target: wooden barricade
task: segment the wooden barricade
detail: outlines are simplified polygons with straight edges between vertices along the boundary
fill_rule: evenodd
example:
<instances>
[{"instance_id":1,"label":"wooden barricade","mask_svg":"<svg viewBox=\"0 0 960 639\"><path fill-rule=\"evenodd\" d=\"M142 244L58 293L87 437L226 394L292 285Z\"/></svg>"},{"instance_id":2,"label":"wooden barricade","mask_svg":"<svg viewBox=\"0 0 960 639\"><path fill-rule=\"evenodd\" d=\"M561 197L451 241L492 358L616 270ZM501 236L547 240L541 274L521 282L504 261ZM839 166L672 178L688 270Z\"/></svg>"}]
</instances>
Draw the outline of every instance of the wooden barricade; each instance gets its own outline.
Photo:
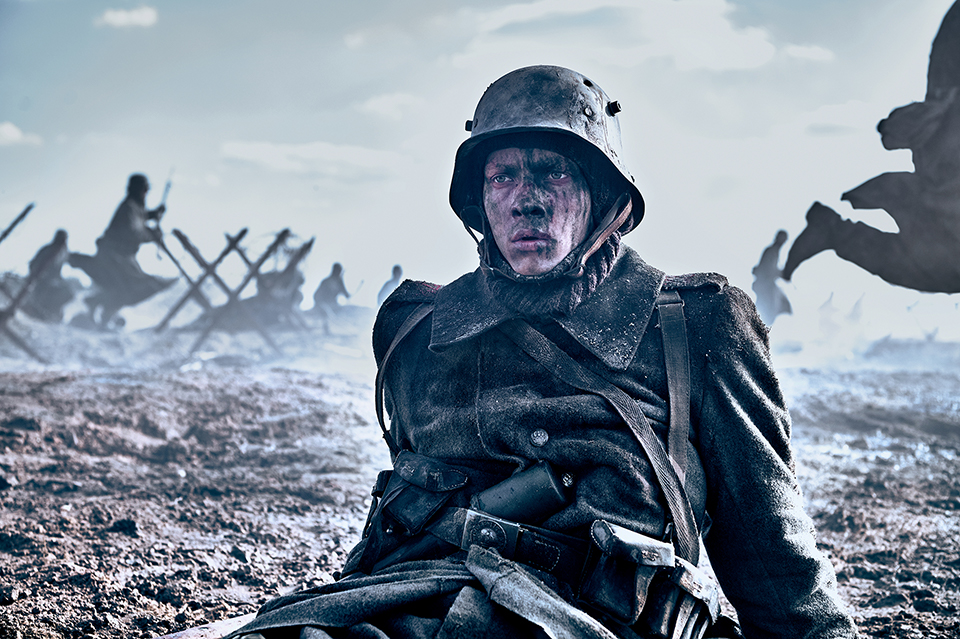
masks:
<instances>
[{"instance_id":1,"label":"wooden barricade","mask_svg":"<svg viewBox=\"0 0 960 639\"><path fill-rule=\"evenodd\" d=\"M215 260L208 261L186 235L180 229L174 229L172 233L201 269L201 275L194 280L180 267L181 274L186 278L189 288L169 310L154 330L163 331L191 298L204 309L207 321L189 351L187 358L198 350L214 330L222 327L228 319L239 315L245 325L256 331L271 348L278 353L283 354L262 320L247 304L241 303L241 295L251 282L256 280L257 296L267 297L282 278L267 278L260 272L265 262L275 255L291 236L291 232L288 228L279 232L268 248L255 260L250 259L240 244L249 230L245 228L235 235L226 234L226 245ZM247 270L239 285L232 288L224 280L217 271L231 253L237 253ZM311 239L293 251L281 276L290 277L312 248L315 240ZM281 304L270 308L292 325L304 330L310 329L294 310L285 307ZM227 301L216 308L200 287L207 281L213 282L227 297Z\"/></svg>"},{"instance_id":2,"label":"wooden barricade","mask_svg":"<svg viewBox=\"0 0 960 639\"><path fill-rule=\"evenodd\" d=\"M24 281L17 292L11 291L0 281L0 291L10 300L6 308L0 309L0 331L17 347L34 359L43 364L50 364L49 360L43 357L9 327L8 323L26 299L41 275L56 259L59 252L66 250L66 239L59 239L54 243L53 248L37 269L33 270ZM0 235L0 242L6 239L17 225L21 222L32 209L34 205L30 203Z\"/></svg>"}]
</instances>

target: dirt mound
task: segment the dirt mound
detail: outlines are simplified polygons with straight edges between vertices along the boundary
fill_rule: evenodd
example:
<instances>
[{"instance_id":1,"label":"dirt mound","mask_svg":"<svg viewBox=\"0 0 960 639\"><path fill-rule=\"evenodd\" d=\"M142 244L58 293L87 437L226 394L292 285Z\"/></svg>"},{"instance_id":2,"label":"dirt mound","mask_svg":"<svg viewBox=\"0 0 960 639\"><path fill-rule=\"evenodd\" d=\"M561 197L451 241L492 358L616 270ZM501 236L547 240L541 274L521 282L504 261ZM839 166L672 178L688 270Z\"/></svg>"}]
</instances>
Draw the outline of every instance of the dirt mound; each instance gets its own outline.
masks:
<instances>
[{"instance_id":1,"label":"dirt mound","mask_svg":"<svg viewBox=\"0 0 960 639\"><path fill-rule=\"evenodd\" d=\"M151 636L255 610L258 603L281 592L327 582L359 535L375 470L389 462L379 445L379 431L370 420L372 388L352 379L275 369L251 371L200 371L168 373L41 373L0 375L0 414L9 415L0 425L3 510L0 521L0 637L108 637Z\"/></svg>"},{"instance_id":2,"label":"dirt mound","mask_svg":"<svg viewBox=\"0 0 960 639\"><path fill-rule=\"evenodd\" d=\"M781 377L790 400L799 475L811 514L817 526L819 543L833 560L841 592L866 635L876 637L960 637L960 550L955 543L960 537L960 408L957 403L960 376L950 372L887 370L790 370Z\"/></svg>"},{"instance_id":3,"label":"dirt mound","mask_svg":"<svg viewBox=\"0 0 960 639\"><path fill-rule=\"evenodd\" d=\"M60 367L46 368L10 356L16 370L0 374L0 639L149 637L255 611L260 604L278 594L330 581L360 534L374 477L390 461L374 418L369 333L348 329L353 320L325 332L278 334L284 357L254 350L266 347L256 334L219 335L193 358L158 369L156 363L176 359L143 330L91 336L74 345L75 353L100 351L102 359L140 366L83 367L79 356ZM955 544L960 535L960 417L958 371L867 369L788 369L781 375L794 418L798 473L823 548L837 567L840 589L867 636L955 638L960 632L960 552Z\"/></svg>"}]
</instances>

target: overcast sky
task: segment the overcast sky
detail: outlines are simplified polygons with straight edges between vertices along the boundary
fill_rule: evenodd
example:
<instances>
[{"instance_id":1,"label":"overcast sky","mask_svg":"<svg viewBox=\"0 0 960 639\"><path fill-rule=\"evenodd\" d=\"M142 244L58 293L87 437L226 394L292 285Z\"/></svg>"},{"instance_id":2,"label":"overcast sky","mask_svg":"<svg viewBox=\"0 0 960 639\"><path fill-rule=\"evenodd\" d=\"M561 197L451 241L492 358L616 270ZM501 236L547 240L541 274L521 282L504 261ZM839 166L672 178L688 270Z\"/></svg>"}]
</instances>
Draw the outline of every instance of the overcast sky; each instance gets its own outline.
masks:
<instances>
[{"instance_id":1,"label":"overcast sky","mask_svg":"<svg viewBox=\"0 0 960 639\"><path fill-rule=\"evenodd\" d=\"M348 288L361 288L355 300L368 305L398 262L408 277L445 283L476 267L475 247L446 203L452 159L485 86L510 70L534 63L572 67L590 77L621 103L625 157L647 202L646 220L627 240L647 261L669 272L720 271L749 292L752 267L780 227L794 236L803 228L805 211L815 199L888 231L897 228L882 211L854 211L839 201L841 193L884 171L911 170L909 151L885 152L874 126L894 108L924 98L929 47L951 0L543 0L528 2L213 0L0 0L0 227L32 201L37 208L0 250L0 268L24 271L27 259L61 227L69 232L70 249L89 253L121 198L130 172L145 172L154 184L147 203L156 206L170 171L174 172L164 229L180 228L211 258L223 246L223 234L248 226L254 253L284 226L317 242L307 262L307 298L334 261L343 262ZM827 253L802 266L785 287L798 314L774 325L785 336L811 327L829 294L839 313L846 313L863 294L872 337L893 333L914 337L957 318L957 296L925 295L896 288ZM146 270L166 274L172 267L149 251L140 255Z\"/></svg>"}]
</instances>

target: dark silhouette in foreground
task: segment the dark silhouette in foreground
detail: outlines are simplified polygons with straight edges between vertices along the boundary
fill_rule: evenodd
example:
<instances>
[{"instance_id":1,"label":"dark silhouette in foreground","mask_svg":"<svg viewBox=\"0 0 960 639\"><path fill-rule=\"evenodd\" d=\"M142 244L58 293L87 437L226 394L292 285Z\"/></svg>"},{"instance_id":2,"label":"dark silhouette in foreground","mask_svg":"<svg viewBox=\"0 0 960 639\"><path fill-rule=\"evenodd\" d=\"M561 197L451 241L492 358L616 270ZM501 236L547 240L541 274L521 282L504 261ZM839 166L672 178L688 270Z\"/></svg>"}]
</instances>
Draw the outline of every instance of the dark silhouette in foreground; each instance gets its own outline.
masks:
<instances>
[{"instance_id":1,"label":"dark silhouette in foreground","mask_svg":"<svg viewBox=\"0 0 960 639\"><path fill-rule=\"evenodd\" d=\"M172 285L177 280L146 274L135 259L141 244L158 241L161 231L155 226L148 226L147 221L159 221L165 210L164 204L152 210L146 209L145 200L150 187L146 177L141 174L132 174L129 179L126 198L121 202L103 235L97 241L97 252L93 256L76 253L70 254L68 261L73 266L86 272L97 286L97 291L85 299L89 313L87 317L87 323L106 329L115 315L123 307L136 305Z\"/></svg>"},{"instance_id":2,"label":"dark silhouette in foreground","mask_svg":"<svg viewBox=\"0 0 960 639\"><path fill-rule=\"evenodd\" d=\"M843 219L836 211L816 201L806 213L807 226L798 236L790 249L782 277L789 281L799 265L820 252L832 249L841 258L851 262L893 284L921 291L952 293L960 292L960 114L960 7L955 3L948 11L933 42L928 71L928 85L925 99L893 110L877 127L885 149L911 149L915 171L884 173L843 194L842 198L856 209L884 209L899 226L899 233L883 232L864 223Z\"/></svg>"},{"instance_id":3,"label":"dark silhouette in foreground","mask_svg":"<svg viewBox=\"0 0 960 639\"><path fill-rule=\"evenodd\" d=\"M758 263L753 269L754 280L752 288L756 296L756 304L761 318L767 326L771 326L779 314L792 314L792 308L787 297L779 287L777 282L781 273L779 266L780 251L788 237L786 231L780 230L776 235L773 243L765 248Z\"/></svg>"}]
</instances>

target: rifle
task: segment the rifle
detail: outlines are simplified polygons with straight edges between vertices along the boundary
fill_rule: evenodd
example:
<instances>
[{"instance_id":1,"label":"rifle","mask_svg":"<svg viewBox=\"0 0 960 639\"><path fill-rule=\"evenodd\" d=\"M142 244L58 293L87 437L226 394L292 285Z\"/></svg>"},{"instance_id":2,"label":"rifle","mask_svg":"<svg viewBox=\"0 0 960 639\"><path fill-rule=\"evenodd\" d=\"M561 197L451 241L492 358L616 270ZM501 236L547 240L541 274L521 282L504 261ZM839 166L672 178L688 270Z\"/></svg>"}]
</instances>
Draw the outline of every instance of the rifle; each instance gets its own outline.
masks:
<instances>
[{"instance_id":1,"label":"rifle","mask_svg":"<svg viewBox=\"0 0 960 639\"><path fill-rule=\"evenodd\" d=\"M27 215L34 207L34 203L30 203L7 227L0 236L0 243L2 243L12 232L15 228Z\"/></svg>"},{"instance_id":2,"label":"rifle","mask_svg":"<svg viewBox=\"0 0 960 639\"><path fill-rule=\"evenodd\" d=\"M174 170L172 166L163 191L160 203L160 206L164 206L172 184L172 177Z\"/></svg>"}]
</instances>

